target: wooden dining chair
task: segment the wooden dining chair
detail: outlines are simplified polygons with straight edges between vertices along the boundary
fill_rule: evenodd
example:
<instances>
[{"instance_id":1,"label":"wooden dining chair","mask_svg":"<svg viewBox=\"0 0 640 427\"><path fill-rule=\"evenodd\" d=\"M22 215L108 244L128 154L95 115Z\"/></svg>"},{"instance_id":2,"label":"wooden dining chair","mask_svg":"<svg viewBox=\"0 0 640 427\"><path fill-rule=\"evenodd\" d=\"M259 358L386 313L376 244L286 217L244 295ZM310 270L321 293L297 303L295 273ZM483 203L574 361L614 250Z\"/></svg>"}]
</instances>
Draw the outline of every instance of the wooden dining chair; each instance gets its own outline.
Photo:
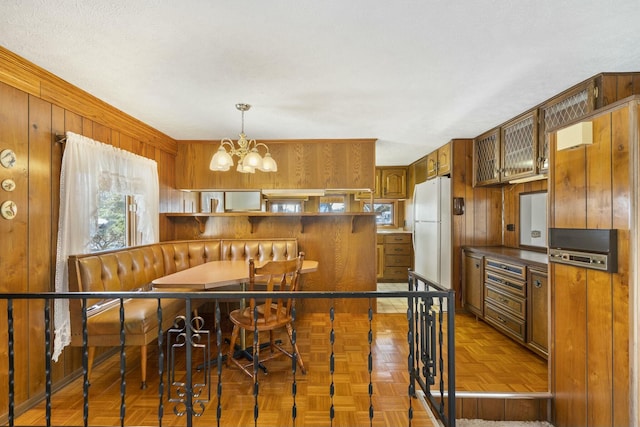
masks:
<instances>
[{"instance_id":1,"label":"wooden dining chair","mask_svg":"<svg viewBox=\"0 0 640 427\"><path fill-rule=\"evenodd\" d=\"M235 310L230 313L230 319L234 325L232 333L227 361L227 366L230 361L242 369L245 373L254 378L254 361L243 363L234 357L235 345L241 332L269 332L269 344L270 353L264 357L260 355L260 341L253 343L253 357L258 359L258 365L283 354L291 358L296 354L296 359L302 373L306 373L303 361L296 343L293 338L292 315L292 309L296 300L292 298L282 298L278 296L278 291L293 292L298 290L300 272L304 258L304 253L300 252L298 257L290 260L276 261L270 261L260 267L256 266L253 259L249 259L249 281L247 291L265 291L270 293L261 299L248 298L246 307ZM276 338L275 332L282 329L286 329L293 352L288 352ZM247 334L253 339L254 334Z\"/></svg>"}]
</instances>

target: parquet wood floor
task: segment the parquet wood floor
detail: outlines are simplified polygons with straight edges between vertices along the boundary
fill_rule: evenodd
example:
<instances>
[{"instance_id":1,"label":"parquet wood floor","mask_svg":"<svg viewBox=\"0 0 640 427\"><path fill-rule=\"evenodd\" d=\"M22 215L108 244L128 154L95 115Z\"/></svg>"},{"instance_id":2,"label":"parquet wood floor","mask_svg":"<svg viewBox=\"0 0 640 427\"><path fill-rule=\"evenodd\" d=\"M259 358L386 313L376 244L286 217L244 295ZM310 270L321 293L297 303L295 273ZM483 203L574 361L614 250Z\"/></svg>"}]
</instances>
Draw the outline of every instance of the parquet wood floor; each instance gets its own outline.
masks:
<instances>
[{"instance_id":1,"label":"parquet wood floor","mask_svg":"<svg viewBox=\"0 0 640 427\"><path fill-rule=\"evenodd\" d=\"M332 349L329 339L330 323L326 314L310 314L302 316L297 323L298 343L307 368L307 375L296 374L297 391L296 398L297 414L295 426L330 426L329 410L332 402L336 411L332 426L407 426L409 405L413 408L413 425L432 426L432 421L418 400L407 397L408 383L406 340L407 334L406 314L401 313L375 314L372 322L373 340L371 347L373 366L371 381L367 366L369 322L366 315L337 314L334 324L336 339ZM456 317L457 334L456 352L457 390L478 391L547 391L546 362L471 316L460 315ZM268 362L269 374L260 376L259 413L258 426L292 426L292 381L291 362L285 357ZM149 387L145 390L139 390L139 350L127 347L126 425L153 426L158 424L157 349L151 350L148 369ZM89 425L119 425L120 389L119 357L112 356L94 369L90 394ZM223 367L220 426L239 426L254 425L254 401L252 380L237 369ZM53 395L52 425L82 425L82 387L80 378ZM194 419L194 426L216 425L216 397L217 371L215 367L212 372L213 392L202 416ZM44 425L44 403L18 417L15 424L25 426ZM174 415L172 405L165 401L162 425L171 426L187 425L185 419ZM329 368L329 357L333 349L335 356L335 370L332 377ZM332 379L335 385L334 398L329 393ZM370 403L375 411L370 423L369 414ZM374 393L369 397L369 381ZM184 362L177 367L184 370Z\"/></svg>"}]
</instances>

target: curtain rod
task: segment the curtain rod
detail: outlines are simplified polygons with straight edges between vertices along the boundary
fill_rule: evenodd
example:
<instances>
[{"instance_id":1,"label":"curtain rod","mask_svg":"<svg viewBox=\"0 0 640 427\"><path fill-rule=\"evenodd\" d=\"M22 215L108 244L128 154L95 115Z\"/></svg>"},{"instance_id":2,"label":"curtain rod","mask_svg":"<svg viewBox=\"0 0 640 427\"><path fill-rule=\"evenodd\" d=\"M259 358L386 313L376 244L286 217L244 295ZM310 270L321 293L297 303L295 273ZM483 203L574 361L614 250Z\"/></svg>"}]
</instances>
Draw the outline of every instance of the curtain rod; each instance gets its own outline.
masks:
<instances>
[{"instance_id":1,"label":"curtain rod","mask_svg":"<svg viewBox=\"0 0 640 427\"><path fill-rule=\"evenodd\" d=\"M55 135L56 139L55 143L65 143L67 139L68 138L64 135L57 134Z\"/></svg>"}]
</instances>

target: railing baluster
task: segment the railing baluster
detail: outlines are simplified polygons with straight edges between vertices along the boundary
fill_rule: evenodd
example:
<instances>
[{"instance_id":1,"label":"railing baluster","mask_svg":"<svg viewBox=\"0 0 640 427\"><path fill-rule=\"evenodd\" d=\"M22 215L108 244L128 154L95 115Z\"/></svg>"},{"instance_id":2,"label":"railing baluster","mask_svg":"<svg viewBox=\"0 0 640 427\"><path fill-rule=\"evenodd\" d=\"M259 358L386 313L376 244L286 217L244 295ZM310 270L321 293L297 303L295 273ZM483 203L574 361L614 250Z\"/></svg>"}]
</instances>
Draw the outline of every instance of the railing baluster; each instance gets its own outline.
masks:
<instances>
[{"instance_id":1,"label":"railing baluster","mask_svg":"<svg viewBox=\"0 0 640 427\"><path fill-rule=\"evenodd\" d=\"M409 352L408 359L409 383L408 389L409 403L408 417L410 426L412 425L413 413L413 399L416 395L416 381L414 365L415 353L415 344L414 337L415 333L414 328L414 321L413 298L414 297L410 296L406 299L408 300L407 309L407 314L408 328L407 339ZM411 282L410 284L410 291L411 289Z\"/></svg>"},{"instance_id":2,"label":"railing baluster","mask_svg":"<svg viewBox=\"0 0 640 427\"><path fill-rule=\"evenodd\" d=\"M89 405L88 391L89 385L88 368L89 370L88 361L88 341L87 318L87 298L82 298L82 330L83 344L82 348L83 382L83 423L85 427L88 427Z\"/></svg>"},{"instance_id":3,"label":"railing baluster","mask_svg":"<svg viewBox=\"0 0 640 427\"><path fill-rule=\"evenodd\" d=\"M15 375L14 368L14 337L13 304L13 299L8 299L7 302L8 330L8 373L8 380L9 406L8 410L9 426L14 427L14 407L15 403L14 376Z\"/></svg>"},{"instance_id":4,"label":"railing baluster","mask_svg":"<svg viewBox=\"0 0 640 427\"><path fill-rule=\"evenodd\" d=\"M186 335L185 339L186 347L186 385L185 389L186 393L185 400L187 411L187 427L191 427L193 422L194 409L193 404L193 400L194 396L193 389L192 362L193 336L191 314L191 302L190 298L186 298L185 303L185 333Z\"/></svg>"},{"instance_id":5,"label":"railing baluster","mask_svg":"<svg viewBox=\"0 0 640 427\"><path fill-rule=\"evenodd\" d=\"M45 338L45 373L46 377L45 382L45 418L47 427L51 427L51 394L52 390L51 367L52 346L51 321L51 304L54 300L45 300L44 303Z\"/></svg>"},{"instance_id":6,"label":"railing baluster","mask_svg":"<svg viewBox=\"0 0 640 427\"><path fill-rule=\"evenodd\" d=\"M165 357L163 347L163 328L159 327L158 330L158 368L159 380L158 393L159 397L158 414L158 427L161 427L164 413L164 359ZM162 310L161 301L158 297L157 302L157 317L159 326L163 324L163 315Z\"/></svg>"},{"instance_id":7,"label":"railing baluster","mask_svg":"<svg viewBox=\"0 0 640 427\"><path fill-rule=\"evenodd\" d=\"M448 385L449 394L448 397L448 427L456 427L455 377L455 297L455 293L453 290L449 290L447 301L447 355Z\"/></svg>"},{"instance_id":8,"label":"railing baluster","mask_svg":"<svg viewBox=\"0 0 640 427\"><path fill-rule=\"evenodd\" d=\"M126 378L125 380L126 364L125 339L125 332L124 325L125 317L124 302L123 298L120 298L119 316L120 326L120 374L120 417L121 427L124 427L124 422L126 411L125 395L126 389Z\"/></svg>"},{"instance_id":9,"label":"railing baluster","mask_svg":"<svg viewBox=\"0 0 640 427\"><path fill-rule=\"evenodd\" d=\"M292 419L293 423L292 426L295 427L296 423L297 415L297 407L296 403L297 389L296 375L297 369L297 364L298 354L296 350L297 339L297 335L295 326L296 314L296 309L294 305L291 310L292 322L292 330L291 341L293 349L292 360L292 396L293 400L292 405Z\"/></svg>"},{"instance_id":10,"label":"railing baluster","mask_svg":"<svg viewBox=\"0 0 640 427\"><path fill-rule=\"evenodd\" d=\"M253 342L253 351L252 355L253 359L253 368L254 386L253 390L254 400L254 424L256 427L259 415L258 397L259 393L259 382L258 378L259 360L259 333L257 324L258 316L258 305L255 305L253 312L254 325Z\"/></svg>"},{"instance_id":11,"label":"railing baluster","mask_svg":"<svg viewBox=\"0 0 640 427\"><path fill-rule=\"evenodd\" d=\"M373 397L373 387L372 378L373 362L372 349L373 333L372 329L373 311L371 305L371 299L369 299L368 318L368 322L369 327L368 334L368 368L369 382L368 386L369 402L369 415L370 425L372 425L374 416Z\"/></svg>"},{"instance_id":12,"label":"railing baluster","mask_svg":"<svg viewBox=\"0 0 640 427\"><path fill-rule=\"evenodd\" d=\"M217 359L217 372L218 376L217 389L217 401L216 414L217 426L220 427L220 421L222 413L221 399L222 397L222 364L223 360L222 351L222 343L221 320L221 315L219 301L220 300L216 299L215 304L215 314L216 336L217 352L218 350Z\"/></svg>"},{"instance_id":13,"label":"railing baluster","mask_svg":"<svg viewBox=\"0 0 640 427\"><path fill-rule=\"evenodd\" d=\"M330 310L330 375L331 379L330 386L330 399L331 403L330 410L330 425L333 426L333 421L335 416L334 399L335 386L334 381L335 359L334 349L335 337L334 323L335 313L334 305L332 299Z\"/></svg>"}]
</instances>

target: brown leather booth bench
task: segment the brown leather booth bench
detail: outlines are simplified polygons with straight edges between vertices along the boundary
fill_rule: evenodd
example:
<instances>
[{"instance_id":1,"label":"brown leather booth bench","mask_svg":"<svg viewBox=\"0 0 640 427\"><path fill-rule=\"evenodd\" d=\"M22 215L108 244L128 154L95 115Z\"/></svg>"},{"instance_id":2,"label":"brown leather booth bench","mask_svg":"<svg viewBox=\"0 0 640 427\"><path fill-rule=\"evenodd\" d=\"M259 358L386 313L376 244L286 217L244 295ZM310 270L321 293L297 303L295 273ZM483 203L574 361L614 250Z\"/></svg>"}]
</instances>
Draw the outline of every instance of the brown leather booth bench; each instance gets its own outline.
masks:
<instances>
[{"instance_id":1,"label":"brown leather booth bench","mask_svg":"<svg viewBox=\"0 0 640 427\"><path fill-rule=\"evenodd\" d=\"M69 291L74 292L127 292L131 291L152 292L151 283L154 279L214 260L242 260L252 258L257 261L292 259L298 255L298 247L296 238L275 239L209 239L165 242L102 252L69 256L68 260L69 272ZM153 298L134 299L124 300L124 317L125 345L141 347L141 387L146 388L147 345L158 338L158 300ZM88 370L90 375L97 347L109 347L120 346L120 305L118 299L89 299L87 303ZM161 299L162 315L162 332L173 326L175 317L184 313L186 303L181 299ZM71 320L72 346L82 346L82 301L73 298L69 302Z\"/></svg>"}]
</instances>

